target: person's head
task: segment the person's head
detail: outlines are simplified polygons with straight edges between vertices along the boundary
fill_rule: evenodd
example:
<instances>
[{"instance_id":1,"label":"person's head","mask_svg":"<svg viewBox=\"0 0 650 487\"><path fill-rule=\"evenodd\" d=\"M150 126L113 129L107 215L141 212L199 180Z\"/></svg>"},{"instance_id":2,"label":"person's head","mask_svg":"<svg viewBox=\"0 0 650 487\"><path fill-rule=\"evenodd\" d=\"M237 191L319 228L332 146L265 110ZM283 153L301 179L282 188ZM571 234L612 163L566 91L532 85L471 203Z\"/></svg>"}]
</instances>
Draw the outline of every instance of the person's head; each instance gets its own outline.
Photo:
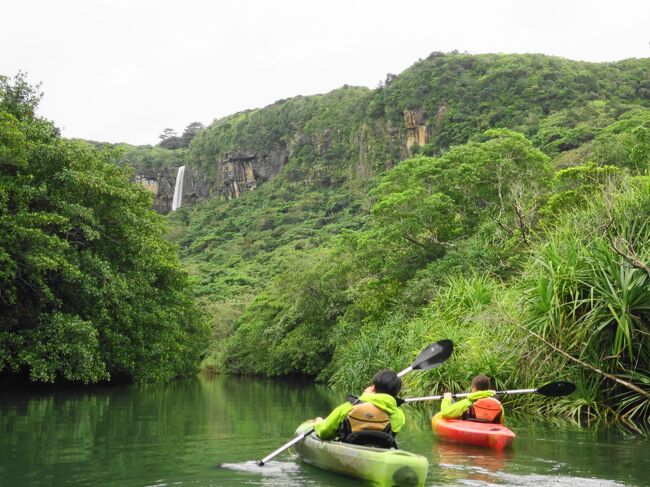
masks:
<instances>
[{"instance_id":1,"label":"person's head","mask_svg":"<svg viewBox=\"0 0 650 487\"><path fill-rule=\"evenodd\" d=\"M401 389L401 380L394 371L387 369L377 372L372 380L372 385L376 393L385 393L395 397L398 395Z\"/></svg>"},{"instance_id":2,"label":"person's head","mask_svg":"<svg viewBox=\"0 0 650 487\"><path fill-rule=\"evenodd\" d=\"M491 383L489 377L482 375L477 375L472 381L471 387L473 392L480 391L485 391L491 389Z\"/></svg>"}]
</instances>

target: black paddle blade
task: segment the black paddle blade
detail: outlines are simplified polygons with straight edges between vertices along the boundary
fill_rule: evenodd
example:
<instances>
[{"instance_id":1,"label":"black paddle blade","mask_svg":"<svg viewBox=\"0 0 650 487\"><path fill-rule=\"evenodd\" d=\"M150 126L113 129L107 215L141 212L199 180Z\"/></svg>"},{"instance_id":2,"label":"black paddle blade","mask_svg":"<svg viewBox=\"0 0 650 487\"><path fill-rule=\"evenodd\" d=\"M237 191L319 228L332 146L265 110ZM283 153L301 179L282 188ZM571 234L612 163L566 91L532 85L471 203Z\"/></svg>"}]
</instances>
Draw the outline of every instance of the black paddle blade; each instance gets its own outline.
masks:
<instances>
[{"instance_id":1,"label":"black paddle blade","mask_svg":"<svg viewBox=\"0 0 650 487\"><path fill-rule=\"evenodd\" d=\"M564 381L558 381L556 382L549 383L539 388L538 388L536 392L547 397L556 397L568 395L574 392L576 388L576 385L572 383Z\"/></svg>"},{"instance_id":2,"label":"black paddle blade","mask_svg":"<svg viewBox=\"0 0 650 487\"><path fill-rule=\"evenodd\" d=\"M413 370L428 370L442 365L451 355L453 351L453 344L451 340L445 339L431 344L419 354L411 366Z\"/></svg>"}]
</instances>

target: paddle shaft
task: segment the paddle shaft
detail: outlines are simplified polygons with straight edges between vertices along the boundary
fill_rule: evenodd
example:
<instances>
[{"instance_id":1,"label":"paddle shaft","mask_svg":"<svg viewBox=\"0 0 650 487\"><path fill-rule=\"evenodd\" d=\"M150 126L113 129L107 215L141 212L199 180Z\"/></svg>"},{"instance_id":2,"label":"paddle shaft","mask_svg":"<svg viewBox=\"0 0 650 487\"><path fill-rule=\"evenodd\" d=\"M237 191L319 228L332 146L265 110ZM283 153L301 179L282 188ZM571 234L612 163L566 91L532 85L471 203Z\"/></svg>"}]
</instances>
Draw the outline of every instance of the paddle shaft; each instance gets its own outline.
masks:
<instances>
[{"instance_id":1,"label":"paddle shaft","mask_svg":"<svg viewBox=\"0 0 650 487\"><path fill-rule=\"evenodd\" d=\"M310 428L309 430L297 436L293 439L287 443L271 453L262 459L258 461L258 465L261 466L265 465L265 463L294 445L298 443L303 440L303 439L314 431L314 428Z\"/></svg>"},{"instance_id":2,"label":"paddle shaft","mask_svg":"<svg viewBox=\"0 0 650 487\"><path fill-rule=\"evenodd\" d=\"M443 399L444 395L438 395L434 396L430 396L414 398L408 398L404 399L404 402L409 403L414 402L427 401L438 400ZM503 391L499 391L495 392L496 395L511 394L518 394L533 393L539 390L534 388L532 389L524 389ZM472 393L461 393L457 394L452 394L451 398L464 398L470 395Z\"/></svg>"},{"instance_id":3,"label":"paddle shaft","mask_svg":"<svg viewBox=\"0 0 650 487\"><path fill-rule=\"evenodd\" d=\"M396 375L400 378L413 370L413 368L414 367L410 366L400 372Z\"/></svg>"}]
</instances>

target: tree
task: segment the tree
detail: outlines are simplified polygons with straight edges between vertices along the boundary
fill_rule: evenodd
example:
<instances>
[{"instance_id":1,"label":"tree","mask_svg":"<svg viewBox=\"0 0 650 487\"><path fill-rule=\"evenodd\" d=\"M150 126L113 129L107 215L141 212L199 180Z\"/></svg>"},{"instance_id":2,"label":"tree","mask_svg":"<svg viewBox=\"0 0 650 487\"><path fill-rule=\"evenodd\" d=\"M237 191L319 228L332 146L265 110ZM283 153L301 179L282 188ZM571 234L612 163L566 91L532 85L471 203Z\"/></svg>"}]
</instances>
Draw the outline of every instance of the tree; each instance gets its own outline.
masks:
<instances>
[{"instance_id":1,"label":"tree","mask_svg":"<svg viewBox=\"0 0 650 487\"><path fill-rule=\"evenodd\" d=\"M633 168L637 172L642 174L647 173L650 162L650 129L643 126L639 126L632 130L633 140L629 158Z\"/></svg>"},{"instance_id":2,"label":"tree","mask_svg":"<svg viewBox=\"0 0 650 487\"><path fill-rule=\"evenodd\" d=\"M185 129L181 137L182 147L189 147L190 142L196 135L200 130L204 128L204 125L200 122L195 121L189 124Z\"/></svg>"},{"instance_id":3,"label":"tree","mask_svg":"<svg viewBox=\"0 0 650 487\"><path fill-rule=\"evenodd\" d=\"M12 82L8 77L0 75L0 111L5 111L11 114L19 120L27 118L35 118L35 111L43 95L40 91L41 84L34 85L30 85L27 80L27 73L20 71L15 76Z\"/></svg>"},{"instance_id":4,"label":"tree","mask_svg":"<svg viewBox=\"0 0 650 487\"><path fill-rule=\"evenodd\" d=\"M534 194L547 185L551 174L548 157L532 146L531 142L521 134L504 129L486 131L484 136L487 140L481 143L474 142L455 147L439 158L420 157L403 161L387 175L375 191L377 202L373 208L373 214L380 224L383 232L389 232L411 244L436 251L457 239L467 237L485 217L506 218L516 212L516 200L520 193Z\"/></svg>"},{"instance_id":5,"label":"tree","mask_svg":"<svg viewBox=\"0 0 650 487\"><path fill-rule=\"evenodd\" d=\"M170 128L165 128L159 138L162 141L169 139L169 138L178 137L178 135L174 129Z\"/></svg>"},{"instance_id":6,"label":"tree","mask_svg":"<svg viewBox=\"0 0 650 487\"><path fill-rule=\"evenodd\" d=\"M52 382L59 379L94 382L121 375L138 381L162 380L195 370L205 337L203 320L192 298L187 276L182 272L173 246L165 240L163 219L151 210L151 195L143 188L129 180L131 172L112 163L117 154L92 148L87 144L62 139L52 130L53 124L34 116L40 96L19 77L13 85L5 77L0 83L0 264L0 377L16 372L34 381Z\"/></svg>"},{"instance_id":7,"label":"tree","mask_svg":"<svg viewBox=\"0 0 650 487\"><path fill-rule=\"evenodd\" d=\"M181 139L173 128L165 128L162 133L159 137L161 141L159 144L161 147L169 149L176 149L182 147L182 143Z\"/></svg>"},{"instance_id":8,"label":"tree","mask_svg":"<svg viewBox=\"0 0 650 487\"><path fill-rule=\"evenodd\" d=\"M161 141L159 146L168 149L188 148L191 141L202 128L205 126L200 122L191 122L185 129L182 135L180 137L173 128L165 128L163 132L159 137Z\"/></svg>"},{"instance_id":9,"label":"tree","mask_svg":"<svg viewBox=\"0 0 650 487\"><path fill-rule=\"evenodd\" d=\"M580 208L585 207L598 195L602 193L605 188L618 186L624 174L622 169L616 166L608 165L599 166L592 162L561 170L554 174L552 181L552 194L540 212L543 217L550 221L561 219L563 211L575 211Z\"/></svg>"}]
</instances>

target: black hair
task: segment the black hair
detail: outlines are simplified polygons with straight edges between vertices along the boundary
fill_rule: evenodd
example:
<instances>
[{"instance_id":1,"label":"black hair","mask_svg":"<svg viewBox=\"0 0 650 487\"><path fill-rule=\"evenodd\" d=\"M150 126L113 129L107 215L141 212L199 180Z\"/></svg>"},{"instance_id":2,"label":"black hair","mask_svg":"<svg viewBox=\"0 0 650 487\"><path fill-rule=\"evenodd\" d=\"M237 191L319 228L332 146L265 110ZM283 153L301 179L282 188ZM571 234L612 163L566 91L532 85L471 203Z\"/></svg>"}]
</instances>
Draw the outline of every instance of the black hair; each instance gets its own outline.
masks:
<instances>
[{"instance_id":1,"label":"black hair","mask_svg":"<svg viewBox=\"0 0 650 487\"><path fill-rule=\"evenodd\" d=\"M488 376L482 375L477 375L472 381L472 387L478 391L483 391L491 389L491 382Z\"/></svg>"},{"instance_id":2,"label":"black hair","mask_svg":"<svg viewBox=\"0 0 650 487\"><path fill-rule=\"evenodd\" d=\"M399 394L402 385L401 380L394 371L387 369L377 372L372 380L372 385L375 385L375 393L385 393L395 397Z\"/></svg>"}]
</instances>

